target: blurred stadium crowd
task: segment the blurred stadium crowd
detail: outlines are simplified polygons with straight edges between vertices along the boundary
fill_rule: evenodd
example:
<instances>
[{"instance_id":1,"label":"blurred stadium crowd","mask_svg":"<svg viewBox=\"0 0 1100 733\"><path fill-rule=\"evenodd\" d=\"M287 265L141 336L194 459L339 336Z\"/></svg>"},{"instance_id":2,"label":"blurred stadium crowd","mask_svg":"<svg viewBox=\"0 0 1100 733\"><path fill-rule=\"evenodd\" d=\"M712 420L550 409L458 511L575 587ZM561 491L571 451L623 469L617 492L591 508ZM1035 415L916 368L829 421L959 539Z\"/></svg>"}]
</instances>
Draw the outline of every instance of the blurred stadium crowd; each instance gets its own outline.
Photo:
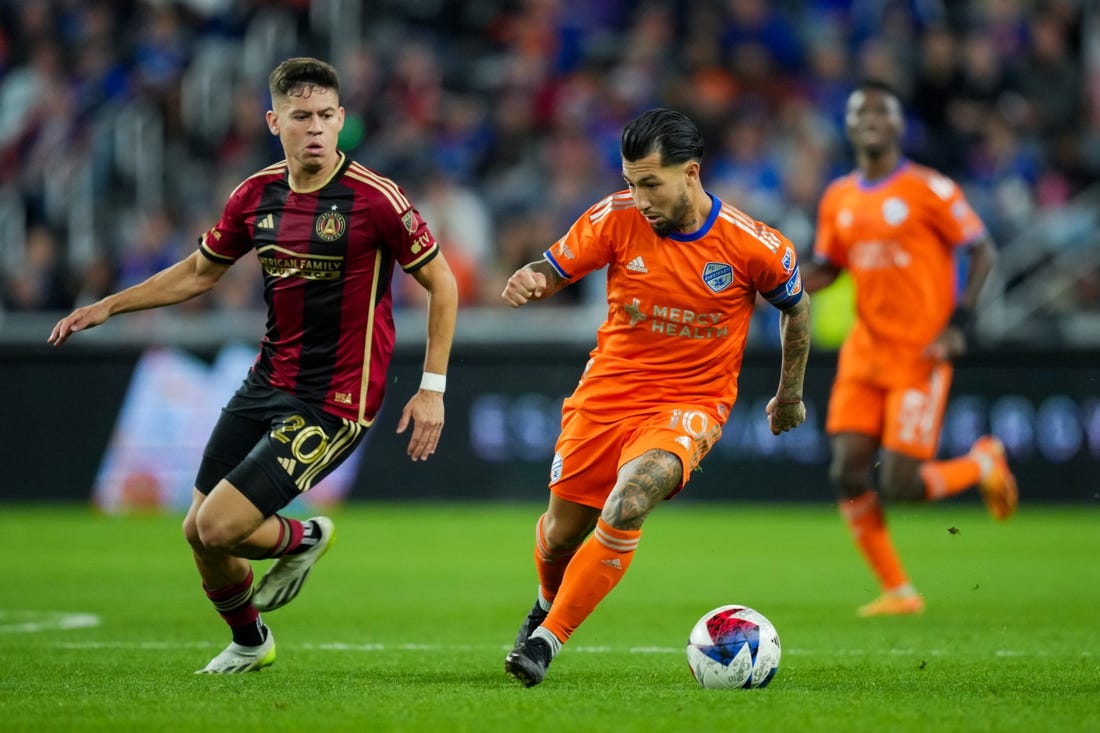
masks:
<instances>
[{"instance_id":1,"label":"blurred stadium crowd","mask_svg":"<svg viewBox=\"0 0 1100 733\"><path fill-rule=\"evenodd\" d=\"M465 306L496 304L506 274L538 256L592 202L620 187L618 132L629 117L656 104L682 109L699 123L707 141L703 180L714 193L784 231L806 255L812 242L816 204L826 182L852 166L842 127L843 102L855 78L876 76L894 83L908 103L907 152L959 180L999 244L1041 254L1003 258L1010 269L997 287L1008 289L1085 240L1100 178L1100 13L1091 0L806 0L465 0L0 0L0 267L5 311L62 311L144 278L190 252L239 180L283 156L264 124L267 72L288 55L314 55L333 62L341 73L347 121L340 143L354 158L403 184L440 240L460 278ZM1037 310L1100 312L1100 262L1091 248L1062 267L1045 269ZM254 262L242 262L213 293L185 307L203 312L263 306ZM598 295L580 287L565 299L594 301Z\"/></svg>"}]
</instances>

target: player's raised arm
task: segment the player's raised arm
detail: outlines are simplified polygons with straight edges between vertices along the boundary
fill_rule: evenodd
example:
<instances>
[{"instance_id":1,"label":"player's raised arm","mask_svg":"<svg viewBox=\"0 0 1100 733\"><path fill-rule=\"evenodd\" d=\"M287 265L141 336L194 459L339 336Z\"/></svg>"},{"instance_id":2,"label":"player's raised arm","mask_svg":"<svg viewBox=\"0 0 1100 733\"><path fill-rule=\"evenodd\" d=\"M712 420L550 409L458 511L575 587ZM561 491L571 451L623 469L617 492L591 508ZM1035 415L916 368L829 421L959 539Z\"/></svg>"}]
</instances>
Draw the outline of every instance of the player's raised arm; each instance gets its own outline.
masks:
<instances>
[{"instance_id":1,"label":"player's raised arm","mask_svg":"<svg viewBox=\"0 0 1100 733\"><path fill-rule=\"evenodd\" d=\"M501 296L504 301L515 309L533 300L544 300L563 288L568 283L547 260L543 259L528 264L516 271L508 280Z\"/></svg>"},{"instance_id":2,"label":"player's raised arm","mask_svg":"<svg viewBox=\"0 0 1100 733\"><path fill-rule=\"evenodd\" d=\"M195 297L210 290L228 269L229 265L214 262L196 250L190 256L150 277L145 281L86 306L77 309L56 324L47 341L57 347L65 342L73 333L100 325L113 315L175 304Z\"/></svg>"}]
</instances>

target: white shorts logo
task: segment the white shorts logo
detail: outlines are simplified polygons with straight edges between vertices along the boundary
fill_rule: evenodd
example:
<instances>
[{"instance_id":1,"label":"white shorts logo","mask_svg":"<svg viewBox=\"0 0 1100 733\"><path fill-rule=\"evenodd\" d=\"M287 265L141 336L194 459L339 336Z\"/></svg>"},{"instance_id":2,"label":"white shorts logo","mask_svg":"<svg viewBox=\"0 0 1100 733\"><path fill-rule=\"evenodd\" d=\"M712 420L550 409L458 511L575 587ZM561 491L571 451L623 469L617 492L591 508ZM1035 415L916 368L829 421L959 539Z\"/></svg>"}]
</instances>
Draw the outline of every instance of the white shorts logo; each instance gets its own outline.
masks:
<instances>
[{"instance_id":1,"label":"white shorts logo","mask_svg":"<svg viewBox=\"0 0 1100 733\"><path fill-rule=\"evenodd\" d=\"M552 484L556 482L561 478L563 462L562 457L559 453L555 453L552 461L550 473L550 483Z\"/></svg>"}]
</instances>

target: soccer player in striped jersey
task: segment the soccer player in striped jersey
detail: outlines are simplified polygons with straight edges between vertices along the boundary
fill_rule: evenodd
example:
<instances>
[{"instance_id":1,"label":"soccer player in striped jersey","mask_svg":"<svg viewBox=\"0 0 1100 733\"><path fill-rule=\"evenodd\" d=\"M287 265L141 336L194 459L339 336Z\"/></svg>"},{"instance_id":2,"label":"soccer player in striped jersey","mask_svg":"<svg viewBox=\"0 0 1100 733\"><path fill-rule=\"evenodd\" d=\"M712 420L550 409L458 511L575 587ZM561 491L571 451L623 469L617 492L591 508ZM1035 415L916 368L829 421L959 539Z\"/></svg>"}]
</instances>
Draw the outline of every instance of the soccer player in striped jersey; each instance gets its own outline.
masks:
<instances>
[{"instance_id":1,"label":"soccer player in striped jersey","mask_svg":"<svg viewBox=\"0 0 1100 733\"><path fill-rule=\"evenodd\" d=\"M899 98L888 85L867 80L849 96L846 109L847 132L856 156L856 170L830 183L820 204L813 261L806 266L805 285L810 293L833 282L843 268L849 271L855 286L856 320L841 349L826 422L833 454L830 472L842 515L880 585L882 594L857 610L862 617L919 613L925 607L902 565L888 534L879 495L902 501L937 501L977 485L994 519L1007 519L1016 509L1017 490L1001 441L990 435L978 437L967 455L935 461L952 374L952 360L966 351L966 331L980 291L995 261L995 251L985 228L956 184L940 173L906 160L899 149L904 122ZM969 257L965 284L956 287L957 255Z\"/></svg>"},{"instance_id":2,"label":"soccer player in striped jersey","mask_svg":"<svg viewBox=\"0 0 1100 733\"><path fill-rule=\"evenodd\" d=\"M776 436L804 422L803 383L810 342L809 299L803 292L795 249L783 235L705 191L700 177L703 143L695 124L681 113L659 107L642 114L625 126L621 138L622 173L628 188L595 204L539 259L511 275L501 296L512 308L543 300L594 271L607 266L608 318L598 330L597 344L573 394L564 402L562 425L550 471L550 503L535 525L534 560L539 583L538 596L505 661L505 671L528 686L541 682L550 663L574 631L617 584L631 563L647 514L681 490L720 435L737 397L739 375L750 319L759 293L781 312L782 360L776 392L767 404L765 418Z\"/></svg>"},{"instance_id":3,"label":"soccer player in striped jersey","mask_svg":"<svg viewBox=\"0 0 1100 733\"><path fill-rule=\"evenodd\" d=\"M253 250L262 268L268 315L259 355L239 390L226 405L207 443L183 528L208 598L231 629L232 642L199 673L253 672L275 661L274 637L258 612L273 610L294 599L315 562L327 551L335 531L327 516L301 521L277 513L334 469L358 446L380 407L395 338L390 283L395 264L425 288L428 301L428 328L423 382L404 407L396 429L400 433L413 426L407 452L412 461L426 460L436 449L444 421L444 390L458 304L456 281L430 230L396 183L347 158L336 146L345 113L339 102L339 79L333 66L313 58L291 58L274 69L269 80L273 108L266 113L269 131L280 139L286 158L250 176L232 192L217 224L200 237L198 249L188 257L139 284L74 311L56 324L48 340L56 346L117 314L180 303L209 291L237 260ZM250 559L278 558L254 589Z\"/></svg>"}]
</instances>

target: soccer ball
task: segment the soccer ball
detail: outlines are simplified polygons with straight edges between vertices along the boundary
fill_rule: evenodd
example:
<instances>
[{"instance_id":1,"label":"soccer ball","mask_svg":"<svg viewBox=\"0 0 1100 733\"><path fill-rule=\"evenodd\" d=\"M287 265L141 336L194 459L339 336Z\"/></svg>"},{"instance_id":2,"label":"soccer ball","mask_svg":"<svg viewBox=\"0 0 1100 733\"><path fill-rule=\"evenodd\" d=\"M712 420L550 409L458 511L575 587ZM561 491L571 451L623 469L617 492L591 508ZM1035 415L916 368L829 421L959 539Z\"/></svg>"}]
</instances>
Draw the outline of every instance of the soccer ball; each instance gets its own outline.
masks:
<instances>
[{"instance_id":1,"label":"soccer ball","mask_svg":"<svg viewBox=\"0 0 1100 733\"><path fill-rule=\"evenodd\" d=\"M725 605L709 611L697 622L691 631L686 649L689 667L702 687L715 689L736 688L763 688L769 684L778 670L781 650L779 636L771 622L759 612L743 605Z\"/></svg>"}]
</instances>

